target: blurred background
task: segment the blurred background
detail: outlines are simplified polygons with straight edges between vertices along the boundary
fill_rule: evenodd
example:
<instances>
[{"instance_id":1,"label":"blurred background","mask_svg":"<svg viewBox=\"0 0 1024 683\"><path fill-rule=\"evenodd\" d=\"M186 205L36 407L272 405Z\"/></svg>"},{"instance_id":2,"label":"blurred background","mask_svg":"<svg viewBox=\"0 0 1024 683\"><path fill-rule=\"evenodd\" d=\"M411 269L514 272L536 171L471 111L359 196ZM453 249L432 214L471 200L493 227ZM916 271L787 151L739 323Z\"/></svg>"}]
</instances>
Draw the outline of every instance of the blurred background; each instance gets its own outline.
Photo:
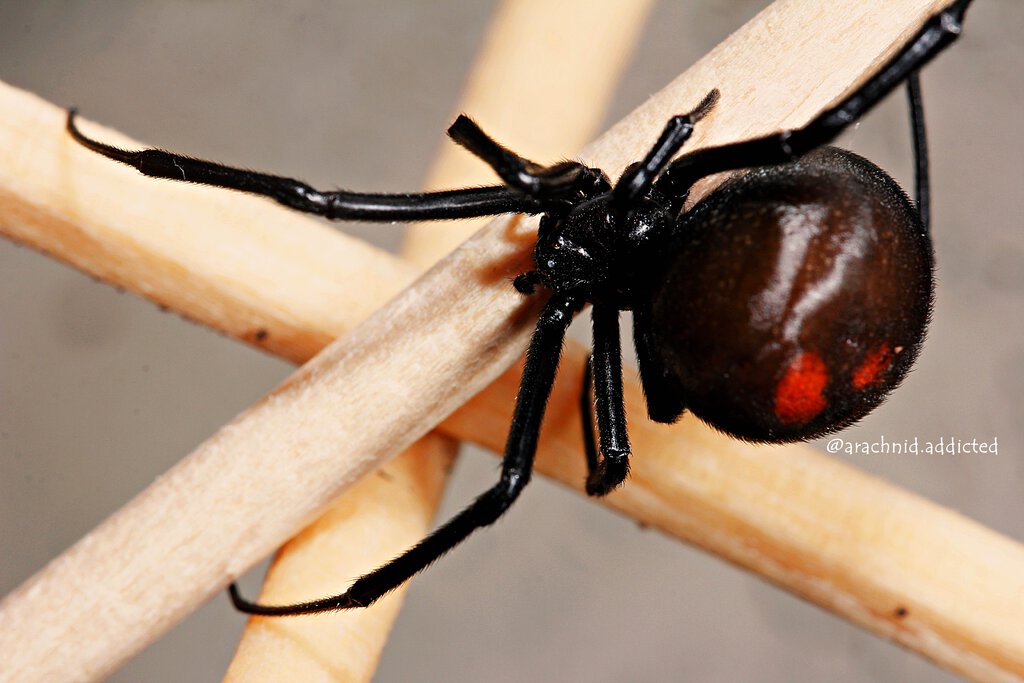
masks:
<instances>
[{"instance_id":1,"label":"blurred background","mask_svg":"<svg viewBox=\"0 0 1024 683\"><path fill-rule=\"evenodd\" d=\"M487 25L495 2L214 1L76 2L0 2L0 78L150 143L193 155L302 178L318 186L384 191L410 191L420 187ZM691 679L782 681L947 681L954 677L722 562L636 525L540 479L505 519L414 580L375 681L653 681ZM16 587L289 373L290 366L114 290L26 249L2 241L0 258L0 595ZM1024 161L1024 4L1010 0L977 0L962 40L926 70L923 78L931 137L938 289L934 323L916 371L883 407L844 436L850 439L998 439L998 454L854 456L853 463L1024 541L1024 197L1021 168ZM692 3L663 2L656 8L606 120L609 124L631 110L767 4L762 0L704 0ZM245 620L219 596L109 679L115 681L219 680ZM845 137L844 143L887 169L909 188L911 161L903 95L894 97ZM466 449L440 513L445 518L494 481L494 458ZM390 250L399 245L400 228L339 225Z\"/></svg>"}]
</instances>

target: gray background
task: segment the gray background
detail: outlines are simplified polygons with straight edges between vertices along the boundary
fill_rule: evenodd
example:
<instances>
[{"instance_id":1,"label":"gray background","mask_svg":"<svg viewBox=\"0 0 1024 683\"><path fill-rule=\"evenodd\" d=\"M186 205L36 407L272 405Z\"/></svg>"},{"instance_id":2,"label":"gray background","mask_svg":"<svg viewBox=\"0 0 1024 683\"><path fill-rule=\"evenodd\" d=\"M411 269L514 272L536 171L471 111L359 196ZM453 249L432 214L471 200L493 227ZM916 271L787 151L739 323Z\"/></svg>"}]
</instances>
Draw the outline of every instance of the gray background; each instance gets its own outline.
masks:
<instances>
[{"instance_id":1,"label":"gray background","mask_svg":"<svg viewBox=\"0 0 1024 683\"><path fill-rule=\"evenodd\" d=\"M339 2L48 2L0 3L0 77L152 143L192 154L305 178L321 185L394 191L418 188L493 6L488 2L375 3ZM930 665L708 556L635 525L539 480L505 521L415 580L376 681L630 680L913 681L953 679ZM88 279L29 250L1 243L0 265L0 593L11 590L281 379L289 366ZM939 288L934 324L917 370L885 406L846 435L852 438L999 438L999 455L854 457L854 462L1016 538L1024 540L1024 340L1024 239L1021 190L1024 2L977 0L962 41L929 68L924 78L932 136ZM649 26L608 120L625 114L767 3L723 0L694 3L662 2ZM116 681L218 680L244 621L219 597L111 678ZM845 139L906 183L910 161L902 98L894 98ZM493 480L494 460L471 452L460 464L442 514L450 513ZM353 228L390 248L400 241L398 228Z\"/></svg>"}]
</instances>

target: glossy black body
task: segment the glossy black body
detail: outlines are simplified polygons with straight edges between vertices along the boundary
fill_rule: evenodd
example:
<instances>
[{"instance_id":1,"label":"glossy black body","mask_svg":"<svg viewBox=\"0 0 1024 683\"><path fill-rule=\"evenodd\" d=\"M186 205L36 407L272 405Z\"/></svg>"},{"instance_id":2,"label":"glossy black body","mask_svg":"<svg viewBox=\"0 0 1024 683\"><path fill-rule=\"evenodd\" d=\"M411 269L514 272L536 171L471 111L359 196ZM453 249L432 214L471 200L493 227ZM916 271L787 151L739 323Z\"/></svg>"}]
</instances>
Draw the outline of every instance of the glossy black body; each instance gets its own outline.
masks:
<instances>
[{"instance_id":1,"label":"glossy black body","mask_svg":"<svg viewBox=\"0 0 1024 683\"><path fill-rule=\"evenodd\" d=\"M594 350L581 402L589 495L605 495L627 478L630 454L623 398L619 311L632 310L638 363L650 418L671 423L688 408L717 428L747 439L769 441L804 439L843 427L873 408L904 376L920 345L931 302L931 249L927 234L927 180L916 71L958 36L969 0L956 0L933 17L864 83L803 127L676 156L699 122L711 114L720 96L714 89L688 113L670 118L652 149L612 184L604 172L573 161L543 167L504 148L463 115L447 131L452 139L492 167L503 185L419 194L377 194L320 191L294 179L252 172L157 150L122 150L83 136L69 111L67 126L73 138L90 149L153 176L256 193L298 210L339 219L382 221L447 219L515 212L541 214L534 269L514 280L519 292L549 291L528 350L498 482L424 540L389 563L359 578L343 594L292 605L266 606L243 599L232 584L231 597L241 611L265 615L294 615L368 606L506 512L530 480L541 425L569 322L587 303L592 305ZM883 172L855 155L822 148L905 80L910 90L918 158L918 211ZM707 175L755 168L729 182L688 211L684 209L693 184ZM597 444L591 432L592 408L597 420Z\"/></svg>"},{"instance_id":2,"label":"glossy black body","mask_svg":"<svg viewBox=\"0 0 1024 683\"><path fill-rule=\"evenodd\" d=\"M789 164L754 169L725 183L681 218L661 266L652 272L648 301L658 357L678 384L684 405L707 423L734 436L755 441L778 441L811 438L846 427L878 405L909 371L922 342L931 306L933 288L932 245L918 212L901 188L876 165L850 152L824 146ZM802 389L786 382L800 366L805 357Z\"/></svg>"}]
</instances>

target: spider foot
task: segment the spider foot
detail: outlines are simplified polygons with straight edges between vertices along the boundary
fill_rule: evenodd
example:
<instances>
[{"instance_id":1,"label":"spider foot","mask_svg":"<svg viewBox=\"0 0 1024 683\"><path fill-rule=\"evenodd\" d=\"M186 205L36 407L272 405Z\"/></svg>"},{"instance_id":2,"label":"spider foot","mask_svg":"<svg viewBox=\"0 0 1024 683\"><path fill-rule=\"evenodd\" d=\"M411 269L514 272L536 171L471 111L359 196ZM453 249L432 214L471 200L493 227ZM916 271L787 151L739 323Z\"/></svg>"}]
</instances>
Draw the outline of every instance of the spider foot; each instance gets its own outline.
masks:
<instances>
[{"instance_id":1,"label":"spider foot","mask_svg":"<svg viewBox=\"0 0 1024 683\"><path fill-rule=\"evenodd\" d=\"M628 476L629 468L629 452L618 454L614 454L610 457L606 456L600 463L598 467L589 474L586 483L586 493L591 496L600 497L606 495L622 484Z\"/></svg>"}]
</instances>

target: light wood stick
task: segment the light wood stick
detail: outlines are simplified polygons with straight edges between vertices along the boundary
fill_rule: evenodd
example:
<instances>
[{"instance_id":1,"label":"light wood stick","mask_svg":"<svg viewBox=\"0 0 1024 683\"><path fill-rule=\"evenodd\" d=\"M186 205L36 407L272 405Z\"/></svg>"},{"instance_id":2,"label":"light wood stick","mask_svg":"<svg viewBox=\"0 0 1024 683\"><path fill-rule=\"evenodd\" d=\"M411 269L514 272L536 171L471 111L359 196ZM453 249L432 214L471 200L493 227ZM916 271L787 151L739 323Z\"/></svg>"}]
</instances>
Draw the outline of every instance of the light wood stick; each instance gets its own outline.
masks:
<instances>
[{"instance_id":1,"label":"light wood stick","mask_svg":"<svg viewBox=\"0 0 1024 683\"><path fill-rule=\"evenodd\" d=\"M651 427L640 421L633 426L638 451L648 430L673 434L672 443L638 462L633 483L609 502L629 507L635 516L716 550L734 562L762 572L790 588L977 680L1019 680L1024 659L1019 626L1024 554L1018 545L969 521L798 448L774 450L787 460L756 486L772 492L759 501L755 491L730 492L748 476L747 463L774 453L718 440L713 449L730 457L710 456L710 436L686 423L676 431ZM182 555L194 543L203 550L175 567L168 556L115 569L104 583L96 577L105 546L119 548L133 539L132 520L159 520L150 514L132 515L194 473L187 465L175 469L154 492L147 493L8 599L0 612L2 661L16 663L19 680L40 679L68 642L75 642L73 674L87 677L147 641L199 601L239 565L244 565L262 537L282 532L248 497L270 493L277 513L296 513L255 478L260 471L226 486L204 476L193 483L213 483L210 493L188 485L174 495L174 513L185 518L192 504L218 511L218 495L237 502L230 513L258 512L243 524L224 515L201 515L199 529L159 529L181 538ZM737 89L746 97L723 101L702 142L714 139L733 116L747 117L748 132L801 123L790 118L808 99L774 110L792 92L806 93L808 78L791 76L828 62L841 91L938 3L890 3L871 8L834 6L843 24L801 23L808 15L792 2L776 5L695 67L671 92L672 104L656 99L629 126L615 130L616 148L597 146L584 157L616 171L652 138L668 110L686 107L712 85ZM378 381L380 391L392 390L388 374L361 373L351 364L365 351L392 358L386 326L390 320L416 322L420 303L440 304L432 313L440 319L457 322L457 337L477 339L488 353L465 356L473 362L465 373L442 357L429 372L457 388L431 386L440 403L426 407L431 416L422 419L397 402L382 418L418 428L458 400L452 395L476 388L459 384L502 363L503 335L478 334L494 329L493 313L514 333L513 343L523 344L525 322L509 315L526 312L512 297L486 294L497 287L482 287L475 302L460 300L453 310L443 306L459 290L445 287L442 276L454 267L487 282L486 257L518 261L529 246L528 231L497 226L477 238L354 334L339 366L315 363L284 389L213 440L190 465L197 468L216 458L216 446L269 426L275 413L293 406L296 419L310 415L298 399L334 417L341 405L318 388L343 376L346 391L361 386L353 380ZM576 378L567 363L546 431L542 468L551 472L552 444L566 436ZM475 402L472 421L462 413L445 424L457 436L471 431L485 442L496 425L480 401L496 400L489 394ZM317 455L324 436L315 433L307 443L288 429L288 443L253 442L287 461L289 453ZM74 151L55 145L68 158L48 182L82 183ZM243 530L248 536L226 551L221 533L210 539L207 526L224 522L230 537ZM782 25L805 42L781 47L768 27ZM744 73L743 54L762 56L755 84ZM817 87L809 96L811 113L838 93ZM88 594L98 598L82 610L62 599L61 593ZM139 579L166 567L176 580L153 579L143 592ZM51 217L62 212L21 204L26 217ZM858 505L825 497L844 487L856 494ZM398 363L402 377L420 382L418 364ZM427 321L405 344L438 332ZM429 343L416 348L418 362L435 360ZM373 397L357 391L355 406L374 408ZM787 92L776 98L757 90L771 83ZM950 558L952 546L964 552L955 562L934 563L935 557ZM361 443L333 435L362 453L376 455ZM57 207L81 207L73 192ZM126 603L114 616L94 605L119 605ZM666 493L704 492L673 499ZM304 457L296 470L312 471ZM321 382L301 384L319 372ZM184 594L173 592L184 582L190 587ZM385 427L364 421L377 434ZM729 57L741 60L734 73ZM18 184L4 176L3 187ZM635 393L630 406L639 415Z\"/></svg>"},{"instance_id":2,"label":"light wood stick","mask_svg":"<svg viewBox=\"0 0 1024 683\"><path fill-rule=\"evenodd\" d=\"M573 0L552 5L544 0L506 0L495 14L459 107L470 113L501 140L533 140L529 154L539 159L553 158L585 145L596 134L598 123L649 10L651 1L623 3L612 0ZM434 432L343 494L320 519L284 547L272 563L259 597L264 604L283 604L338 590L338 577L353 577L385 563L421 539L428 532L458 441ZM372 676L404 593L404 586L368 609L331 613L311 619L249 619L225 681L368 681ZM402 256L426 268L488 222L482 218L443 225L434 222L410 227ZM426 185L431 188L463 187L494 182L488 168L446 139ZM559 107L508 107L507 102L547 102L560 101Z\"/></svg>"},{"instance_id":3,"label":"light wood stick","mask_svg":"<svg viewBox=\"0 0 1024 683\"><path fill-rule=\"evenodd\" d=\"M459 108L474 117L491 136L510 145L522 156L544 163L566 156L585 146L596 133L653 1L575 0L553 3L542 0L507 0L499 7L494 25L470 75ZM402 256L427 268L471 236L487 220L471 220L445 224L436 222L410 226ZM478 159L444 139L427 182L427 189L444 189L493 182L493 177Z\"/></svg>"}]
</instances>

